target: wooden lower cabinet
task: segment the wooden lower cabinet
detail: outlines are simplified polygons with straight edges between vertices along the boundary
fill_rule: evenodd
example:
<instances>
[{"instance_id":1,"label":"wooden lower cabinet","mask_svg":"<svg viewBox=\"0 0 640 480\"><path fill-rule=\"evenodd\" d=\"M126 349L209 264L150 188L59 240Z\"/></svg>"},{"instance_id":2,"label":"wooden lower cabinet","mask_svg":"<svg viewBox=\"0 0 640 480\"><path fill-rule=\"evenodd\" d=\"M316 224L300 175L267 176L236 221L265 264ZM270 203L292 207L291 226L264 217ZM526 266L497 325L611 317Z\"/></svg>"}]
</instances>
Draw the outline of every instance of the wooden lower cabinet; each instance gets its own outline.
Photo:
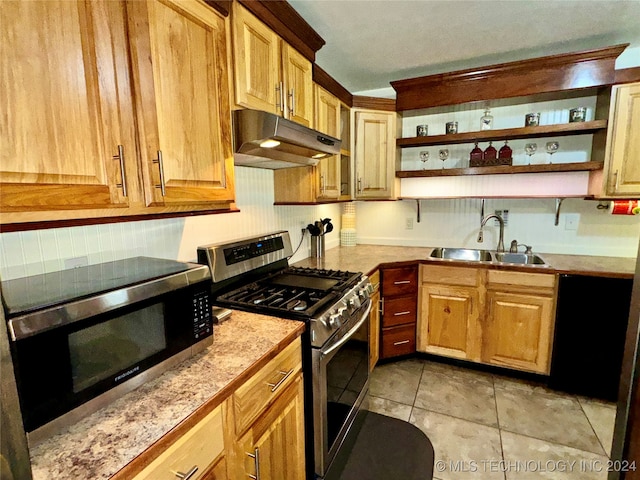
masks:
<instances>
[{"instance_id":1,"label":"wooden lower cabinet","mask_svg":"<svg viewBox=\"0 0 640 480\"><path fill-rule=\"evenodd\" d=\"M556 275L548 273L529 273L501 270L448 266L422 265L421 270L421 305L417 325L417 351L543 374L549 374L555 314Z\"/></svg>"},{"instance_id":2,"label":"wooden lower cabinet","mask_svg":"<svg viewBox=\"0 0 640 480\"><path fill-rule=\"evenodd\" d=\"M416 323L411 323L411 324L394 327L384 330L381 345L380 358L387 358L414 353L416 350Z\"/></svg>"},{"instance_id":3,"label":"wooden lower cabinet","mask_svg":"<svg viewBox=\"0 0 640 480\"><path fill-rule=\"evenodd\" d=\"M228 480L229 478L227 475L227 464L225 458L223 457L218 462L205 472L201 479L202 480Z\"/></svg>"},{"instance_id":4,"label":"wooden lower cabinet","mask_svg":"<svg viewBox=\"0 0 640 480\"><path fill-rule=\"evenodd\" d=\"M235 447L235 464L230 478L258 478L262 480L305 480L304 423L303 388L302 375L298 374L294 381L271 406L267 411L260 416L238 440Z\"/></svg>"},{"instance_id":5,"label":"wooden lower cabinet","mask_svg":"<svg viewBox=\"0 0 640 480\"><path fill-rule=\"evenodd\" d=\"M480 304L478 290L468 287L437 285L422 285L421 290L421 316L420 327L417 333L417 350L425 352L449 356L464 359L475 360L479 358L478 326Z\"/></svg>"},{"instance_id":6,"label":"wooden lower cabinet","mask_svg":"<svg viewBox=\"0 0 640 480\"><path fill-rule=\"evenodd\" d=\"M484 341L481 360L485 363L541 373L549 373L554 317L554 301L552 297L503 292L487 292L488 315L484 325L483 335Z\"/></svg>"},{"instance_id":7,"label":"wooden lower cabinet","mask_svg":"<svg viewBox=\"0 0 640 480\"><path fill-rule=\"evenodd\" d=\"M196 468L196 473L191 477L193 480L207 478L215 478L222 479L226 477L221 474L215 477L201 475L200 472L206 472L210 465L214 465L213 471L221 469L217 465L225 454L225 446L223 426L223 409L226 410L226 403L217 407L202 420L177 440L144 469L134 477L134 480L174 480L179 472L185 476Z\"/></svg>"},{"instance_id":8,"label":"wooden lower cabinet","mask_svg":"<svg viewBox=\"0 0 640 480\"><path fill-rule=\"evenodd\" d=\"M416 346L416 321L418 313L417 303L418 287L418 264L403 267L381 268L381 304L380 321L381 325L380 334L380 358L382 359L414 353Z\"/></svg>"}]
</instances>

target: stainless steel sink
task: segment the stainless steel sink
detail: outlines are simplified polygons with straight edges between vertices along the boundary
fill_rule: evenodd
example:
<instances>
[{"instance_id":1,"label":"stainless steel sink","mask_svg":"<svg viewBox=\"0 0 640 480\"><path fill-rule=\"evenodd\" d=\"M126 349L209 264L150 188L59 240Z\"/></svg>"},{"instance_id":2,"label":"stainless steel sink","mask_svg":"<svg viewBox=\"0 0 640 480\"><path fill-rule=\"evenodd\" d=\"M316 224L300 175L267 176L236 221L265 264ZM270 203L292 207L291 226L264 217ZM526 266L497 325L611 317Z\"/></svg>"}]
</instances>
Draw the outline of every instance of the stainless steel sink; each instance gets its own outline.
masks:
<instances>
[{"instance_id":1,"label":"stainless steel sink","mask_svg":"<svg viewBox=\"0 0 640 480\"><path fill-rule=\"evenodd\" d=\"M510 264L544 266L548 266L544 260L539 256L534 254L498 252L476 249L454 248L439 247L432 250L430 257L433 258L479 262L483 261L488 262Z\"/></svg>"},{"instance_id":2,"label":"stainless steel sink","mask_svg":"<svg viewBox=\"0 0 640 480\"><path fill-rule=\"evenodd\" d=\"M433 258L460 260L471 261L492 261L492 253L487 250L456 248L447 248L439 247L441 248L436 248L432 251L430 256Z\"/></svg>"},{"instance_id":3,"label":"stainless steel sink","mask_svg":"<svg viewBox=\"0 0 640 480\"><path fill-rule=\"evenodd\" d=\"M546 265L546 262L542 258L537 255L533 254L517 253L499 252L501 253L495 252L497 253L493 253L495 261L502 263L520 264L529 265Z\"/></svg>"}]
</instances>

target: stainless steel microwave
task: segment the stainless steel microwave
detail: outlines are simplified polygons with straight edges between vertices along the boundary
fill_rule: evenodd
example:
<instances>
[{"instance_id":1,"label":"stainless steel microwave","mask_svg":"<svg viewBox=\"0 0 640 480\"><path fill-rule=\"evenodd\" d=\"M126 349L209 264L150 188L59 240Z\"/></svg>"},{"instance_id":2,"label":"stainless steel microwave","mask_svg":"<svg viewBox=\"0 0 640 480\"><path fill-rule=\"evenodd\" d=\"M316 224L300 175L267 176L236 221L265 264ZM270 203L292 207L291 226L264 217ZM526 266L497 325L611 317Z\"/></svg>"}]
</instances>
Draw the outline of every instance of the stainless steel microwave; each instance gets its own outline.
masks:
<instances>
[{"instance_id":1,"label":"stainless steel microwave","mask_svg":"<svg viewBox=\"0 0 640 480\"><path fill-rule=\"evenodd\" d=\"M210 271L206 266L161 259L137 257L123 260L6 281L2 283L2 295L25 430L35 439L50 435L82 416L94 411L177 363L205 348L213 342L213 335L210 299Z\"/></svg>"}]
</instances>

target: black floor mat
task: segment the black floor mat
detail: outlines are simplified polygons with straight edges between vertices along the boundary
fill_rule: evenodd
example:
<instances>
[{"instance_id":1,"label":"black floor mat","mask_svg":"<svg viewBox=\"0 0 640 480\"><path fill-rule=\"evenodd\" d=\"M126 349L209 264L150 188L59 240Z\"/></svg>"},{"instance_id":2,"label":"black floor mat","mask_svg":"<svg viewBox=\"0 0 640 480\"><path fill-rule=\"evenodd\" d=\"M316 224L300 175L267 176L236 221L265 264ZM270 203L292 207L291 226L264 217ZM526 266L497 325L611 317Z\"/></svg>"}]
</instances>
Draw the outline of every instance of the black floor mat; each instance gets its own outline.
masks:
<instances>
[{"instance_id":1,"label":"black floor mat","mask_svg":"<svg viewBox=\"0 0 640 480\"><path fill-rule=\"evenodd\" d=\"M351 442L346 442L344 452L341 459L336 458L336 465L332 465L331 472L326 478L338 480L431 480L433 475L434 459L434 449L428 437L419 429L408 422L370 412L366 412L362 425L358 433Z\"/></svg>"}]
</instances>

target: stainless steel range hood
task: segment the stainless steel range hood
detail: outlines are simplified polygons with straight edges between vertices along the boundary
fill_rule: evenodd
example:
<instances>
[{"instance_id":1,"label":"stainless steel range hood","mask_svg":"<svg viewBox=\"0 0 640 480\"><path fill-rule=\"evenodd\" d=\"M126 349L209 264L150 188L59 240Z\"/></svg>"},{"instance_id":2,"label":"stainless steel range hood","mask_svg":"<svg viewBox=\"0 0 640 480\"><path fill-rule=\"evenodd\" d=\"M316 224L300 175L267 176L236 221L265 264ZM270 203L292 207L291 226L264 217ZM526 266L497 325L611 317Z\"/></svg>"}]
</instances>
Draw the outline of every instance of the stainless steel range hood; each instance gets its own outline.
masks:
<instances>
[{"instance_id":1,"label":"stainless steel range hood","mask_svg":"<svg viewBox=\"0 0 640 480\"><path fill-rule=\"evenodd\" d=\"M234 111L234 164L243 166L270 169L276 169L316 165L320 159L340 153L341 141L317 131L270 113L247 109Z\"/></svg>"}]
</instances>

